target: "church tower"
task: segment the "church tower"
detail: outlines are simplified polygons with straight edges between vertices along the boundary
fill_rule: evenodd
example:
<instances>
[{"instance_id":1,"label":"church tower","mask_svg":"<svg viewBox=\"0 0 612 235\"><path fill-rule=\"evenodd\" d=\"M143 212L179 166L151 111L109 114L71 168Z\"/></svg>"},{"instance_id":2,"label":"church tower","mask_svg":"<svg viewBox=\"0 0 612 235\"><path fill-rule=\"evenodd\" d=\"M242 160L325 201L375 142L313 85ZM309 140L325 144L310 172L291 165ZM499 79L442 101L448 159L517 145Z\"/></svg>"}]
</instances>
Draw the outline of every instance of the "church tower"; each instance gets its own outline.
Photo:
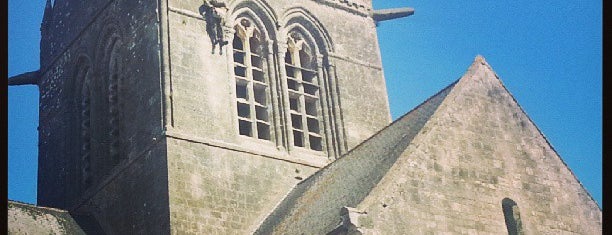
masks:
<instances>
[{"instance_id":1,"label":"church tower","mask_svg":"<svg viewBox=\"0 0 612 235\"><path fill-rule=\"evenodd\" d=\"M77 215L85 215L97 223L106 234L201 234L226 233L245 234L253 232L283 197L300 181L339 157L390 123L391 119L376 32L376 21L411 15L413 10L373 11L371 0L190 0L186 1L168 0L151 1L111 0L88 1L56 0L53 5L48 1L42 26L41 69L28 75L40 87L39 165L38 205L66 209Z\"/></svg>"}]
</instances>

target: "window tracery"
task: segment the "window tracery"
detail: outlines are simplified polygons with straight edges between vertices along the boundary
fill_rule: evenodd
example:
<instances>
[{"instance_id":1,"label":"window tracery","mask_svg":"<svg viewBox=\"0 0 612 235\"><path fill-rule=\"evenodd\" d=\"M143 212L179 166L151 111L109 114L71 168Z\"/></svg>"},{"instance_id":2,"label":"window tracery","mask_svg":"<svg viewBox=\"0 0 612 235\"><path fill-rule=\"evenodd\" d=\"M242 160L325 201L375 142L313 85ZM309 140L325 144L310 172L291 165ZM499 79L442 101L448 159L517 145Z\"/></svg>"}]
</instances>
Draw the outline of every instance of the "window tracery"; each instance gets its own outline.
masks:
<instances>
[{"instance_id":1,"label":"window tracery","mask_svg":"<svg viewBox=\"0 0 612 235\"><path fill-rule=\"evenodd\" d=\"M293 135L293 145L319 151L323 151L323 136L321 130L320 87L318 83L318 79L317 64L315 60L314 51L306 42L303 35L297 32L291 32L287 40L287 51L284 58L285 74L289 104L291 134Z\"/></svg>"},{"instance_id":2,"label":"window tracery","mask_svg":"<svg viewBox=\"0 0 612 235\"><path fill-rule=\"evenodd\" d=\"M271 136L269 86L268 78L265 70L266 62L264 54L264 37L251 20L244 18L235 26L235 36L233 40L233 52L236 101L238 117L239 134L264 140L271 140Z\"/></svg>"}]
</instances>

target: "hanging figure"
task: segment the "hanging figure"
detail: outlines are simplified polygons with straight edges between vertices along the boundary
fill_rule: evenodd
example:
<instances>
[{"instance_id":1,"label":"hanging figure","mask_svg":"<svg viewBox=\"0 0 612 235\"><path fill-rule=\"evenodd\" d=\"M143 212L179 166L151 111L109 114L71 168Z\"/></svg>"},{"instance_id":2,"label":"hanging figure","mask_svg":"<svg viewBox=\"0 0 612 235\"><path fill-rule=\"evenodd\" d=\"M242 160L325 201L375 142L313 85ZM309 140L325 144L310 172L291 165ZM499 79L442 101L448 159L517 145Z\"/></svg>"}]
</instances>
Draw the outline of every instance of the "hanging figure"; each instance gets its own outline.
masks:
<instances>
[{"instance_id":1,"label":"hanging figure","mask_svg":"<svg viewBox=\"0 0 612 235\"><path fill-rule=\"evenodd\" d=\"M223 46L229 43L223 39L223 31L224 19L227 13L228 9L225 3L219 0L204 0L203 4L200 8L200 14L205 18L206 22L206 30L211 40L212 46L212 51L213 55L216 45L219 45L219 54L223 54L222 52Z\"/></svg>"}]
</instances>

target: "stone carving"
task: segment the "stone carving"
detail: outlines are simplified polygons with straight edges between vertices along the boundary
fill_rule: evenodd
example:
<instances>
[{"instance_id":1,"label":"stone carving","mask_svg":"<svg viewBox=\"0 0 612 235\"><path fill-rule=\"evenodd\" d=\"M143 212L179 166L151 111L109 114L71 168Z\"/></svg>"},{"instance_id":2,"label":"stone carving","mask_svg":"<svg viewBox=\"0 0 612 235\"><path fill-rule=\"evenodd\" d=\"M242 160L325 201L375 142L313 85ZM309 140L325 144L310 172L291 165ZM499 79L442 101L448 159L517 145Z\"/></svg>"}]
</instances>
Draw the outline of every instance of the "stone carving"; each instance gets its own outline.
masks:
<instances>
[{"instance_id":1,"label":"stone carving","mask_svg":"<svg viewBox=\"0 0 612 235\"><path fill-rule=\"evenodd\" d=\"M228 9L226 5L223 1L219 0L204 0L203 4L200 8L200 13L206 21L206 30L211 40L212 44L212 49L211 53L215 54L214 53L216 45L219 45L219 54L222 55L222 50L224 45L228 44L228 40L224 40L224 29L223 31L224 20L227 13Z\"/></svg>"}]
</instances>

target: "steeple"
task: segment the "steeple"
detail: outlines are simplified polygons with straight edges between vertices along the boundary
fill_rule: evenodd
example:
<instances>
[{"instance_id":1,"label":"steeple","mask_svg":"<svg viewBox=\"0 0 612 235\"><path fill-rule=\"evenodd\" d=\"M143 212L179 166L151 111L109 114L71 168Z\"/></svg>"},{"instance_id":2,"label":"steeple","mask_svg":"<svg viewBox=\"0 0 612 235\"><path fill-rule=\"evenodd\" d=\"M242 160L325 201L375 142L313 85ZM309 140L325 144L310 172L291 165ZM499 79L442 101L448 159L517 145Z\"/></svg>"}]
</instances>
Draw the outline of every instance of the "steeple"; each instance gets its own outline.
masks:
<instances>
[{"instance_id":1,"label":"steeple","mask_svg":"<svg viewBox=\"0 0 612 235\"><path fill-rule=\"evenodd\" d=\"M54 16L53 15L53 8L51 0L47 0L41 25L40 31L41 31L40 54L40 63L41 67L45 66L45 62L50 56L52 54L50 50L51 46L50 47L51 41L51 30L50 28L52 24Z\"/></svg>"},{"instance_id":2,"label":"steeple","mask_svg":"<svg viewBox=\"0 0 612 235\"><path fill-rule=\"evenodd\" d=\"M41 25L41 31L43 31L47 28L49 23L52 19L53 11L51 0L47 0L44 12L43 19Z\"/></svg>"}]
</instances>

